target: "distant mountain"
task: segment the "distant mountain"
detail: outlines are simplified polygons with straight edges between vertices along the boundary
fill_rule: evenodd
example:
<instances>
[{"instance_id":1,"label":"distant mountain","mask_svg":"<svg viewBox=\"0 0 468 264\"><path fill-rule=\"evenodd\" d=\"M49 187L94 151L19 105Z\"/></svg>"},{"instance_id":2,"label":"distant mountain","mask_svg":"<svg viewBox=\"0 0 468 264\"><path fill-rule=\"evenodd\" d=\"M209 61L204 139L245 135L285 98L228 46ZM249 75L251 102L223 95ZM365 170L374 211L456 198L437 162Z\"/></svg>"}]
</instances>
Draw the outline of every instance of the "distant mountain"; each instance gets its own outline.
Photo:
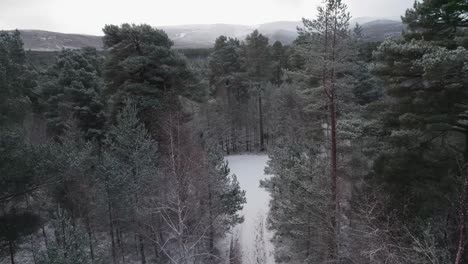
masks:
<instances>
[{"instance_id":1,"label":"distant mountain","mask_svg":"<svg viewBox=\"0 0 468 264\"><path fill-rule=\"evenodd\" d=\"M270 38L271 43L278 40L287 45L292 43L297 38L297 27L303 26L301 21L279 21L257 25L210 24L192 25L168 26L157 27L164 30L175 43L175 48L208 48L212 47L217 37L221 35L243 39L254 30L258 29L261 33ZM36 30L21 30L23 40L25 44L25 49L39 51L56 51L65 48L77 49L88 46L102 49L102 37L76 34L67 34ZM399 21L388 19L382 19L366 17L354 19L350 22L353 27L355 23L360 23L363 29L363 34L367 41L381 41L388 37L399 37L404 29L404 25Z\"/></svg>"},{"instance_id":2,"label":"distant mountain","mask_svg":"<svg viewBox=\"0 0 468 264\"><path fill-rule=\"evenodd\" d=\"M85 35L77 34L68 34L60 33L38 30L20 30L22 38L24 43L24 47L26 50L43 51L55 51L60 50L66 48L74 49L86 47L94 47L100 50L103 48L102 37L98 36Z\"/></svg>"},{"instance_id":3,"label":"distant mountain","mask_svg":"<svg viewBox=\"0 0 468 264\"><path fill-rule=\"evenodd\" d=\"M277 21L279 22L274 22L262 24L257 26L257 29L263 33L267 34L270 33L275 32L279 30L288 31L292 31L296 32L297 31L297 27L299 27L303 26L303 25L302 21Z\"/></svg>"},{"instance_id":4,"label":"distant mountain","mask_svg":"<svg viewBox=\"0 0 468 264\"><path fill-rule=\"evenodd\" d=\"M362 25L364 38L368 41L381 41L387 38L396 38L400 37L405 28L405 26L402 22L398 21L390 20L375 20Z\"/></svg>"},{"instance_id":5,"label":"distant mountain","mask_svg":"<svg viewBox=\"0 0 468 264\"><path fill-rule=\"evenodd\" d=\"M233 37L245 36L255 29L255 27L251 26L227 24L204 24L200 25L192 25L170 26L157 27L163 29L174 42L176 48L208 48L213 46L216 38L222 35Z\"/></svg>"},{"instance_id":6,"label":"distant mountain","mask_svg":"<svg viewBox=\"0 0 468 264\"><path fill-rule=\"evenodd\" d=\"M357 18L352 18L350 22L351 27L355 27L353 26L357 23L361 25L371 22L376 21L382 20L393 21L401 21L401 18L399 17L355 17Z\"/></svg>"},{"instance_id":7,"label":"distant mountain","mask_svg":"<svg viewBox=\"0 0 468 264\"><path fill-rule=\"evenodd\" d=\"M303 25L301 21L282 21L278 22L273 22L260 25L257 28L259 31L270 39L271 43L278 41L282 42L284 44L291 44L297 37L297 27L301 27Z\"/></svg>"}]
</instances>

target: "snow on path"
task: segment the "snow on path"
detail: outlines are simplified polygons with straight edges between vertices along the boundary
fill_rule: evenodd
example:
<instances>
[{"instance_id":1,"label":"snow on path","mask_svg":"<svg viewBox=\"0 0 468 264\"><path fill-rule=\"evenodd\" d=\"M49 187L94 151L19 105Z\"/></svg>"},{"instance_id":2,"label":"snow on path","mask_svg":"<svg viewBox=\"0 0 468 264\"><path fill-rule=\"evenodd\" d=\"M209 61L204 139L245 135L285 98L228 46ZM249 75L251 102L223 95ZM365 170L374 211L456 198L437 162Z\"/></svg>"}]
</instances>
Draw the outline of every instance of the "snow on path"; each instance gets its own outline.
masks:
<instances>
[{"instance_id":1,"label":"snow on path","mask_svg":"<svg viewBox=\"0 0 468 264\"><path fill-rule=\"evenodd\" d=\"M242 213L245 219L243 223L235 228L233 232L234 237L238 237L242 253L243 264L274 264L273 251L273 246L271 242L272 234L266 227L266 220L269 208L270 195L262 188L260 188L260 180L267 178L268 176L264 174L264 170L267 164L268 159L268 155L235 155L226 157L232 174L236 175L242 189L246 191L246 196L247 202L244 206Z\"/></svg>"}]
</instances>

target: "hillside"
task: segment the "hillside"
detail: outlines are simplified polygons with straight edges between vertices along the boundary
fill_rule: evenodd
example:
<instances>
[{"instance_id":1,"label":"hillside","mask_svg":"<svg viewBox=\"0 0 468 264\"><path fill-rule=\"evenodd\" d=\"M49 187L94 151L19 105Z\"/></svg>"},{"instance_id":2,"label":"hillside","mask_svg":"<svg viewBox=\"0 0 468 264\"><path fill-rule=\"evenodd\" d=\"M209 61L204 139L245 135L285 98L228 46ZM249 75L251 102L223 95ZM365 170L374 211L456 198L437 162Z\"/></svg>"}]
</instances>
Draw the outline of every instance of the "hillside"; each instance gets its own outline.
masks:
<instances>
[{"instance_id":1,"label":"hillside","mask_svg":"<svg viewBox=\"0 0 468 264\"><path fill-rule=\"evenodd\" d=\"M395 38L400 36L405 28L401 22L392 20L375 20L362 25L364 38L368 41L374 42L381 41L386 38Z\"/></svg>"},{"instance_id":2,"label":"hillside","mask_svg":"<svg viewBox=\"0 0 468 264\"><path fill-rule=\"evenodd\" d=\"M99 50L103 49L102 48L102 39L100 36L96 36L77 34L68 34L53 32L38 30L20 30L24 45L25 50L44 51L57 51L66 48L74 49L86 47L94 47Z\"/></svg>"},{"instance_id":3,"label":"hillside","mask_svg":"<svg viewBox=\"0 0 468 264\"><path fill-rule=\"evenodd\" d=\"M169 26L159 27L164 30L174 42L176 48L209 48L213 46L215 40L218 36L223 35L242 39L256 28L263 34L270 38L271 43L278 40L287 45L292 43L297 36L297 27L302 25L300 21L280 21L256 25L212 24ZM26 50L43 51L56 51L65 48L75 49L88 46L97 48L98 50L102 50L102 37L97 36L74 34L68 34L36 30L21 30L22 36ZM362 24L364 37L369 41L381 41L388 37L399 37L404 28L403 24L398 21L385 19L357 18L352 21L352 25L357 22Z\"/></svg>"}]
</instances>

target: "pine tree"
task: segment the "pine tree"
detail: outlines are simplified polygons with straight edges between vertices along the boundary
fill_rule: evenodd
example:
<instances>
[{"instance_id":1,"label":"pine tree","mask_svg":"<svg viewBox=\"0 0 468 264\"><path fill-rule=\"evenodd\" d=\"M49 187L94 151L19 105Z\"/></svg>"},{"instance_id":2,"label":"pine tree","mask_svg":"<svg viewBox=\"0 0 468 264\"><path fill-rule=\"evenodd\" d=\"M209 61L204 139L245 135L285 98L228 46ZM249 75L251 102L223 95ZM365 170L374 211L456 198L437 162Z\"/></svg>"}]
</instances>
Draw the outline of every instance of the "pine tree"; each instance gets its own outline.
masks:
<instances>
[{"instance_id":1,"label":"pine tree","mask_svg":"<svg viewBox=\"0 0 468 264\"><path fill-rule=\"evenodd\" d=\"M301 263L305 262L318 263L327 261L329 237L334 233L330 226L331 221L330 206L331 199L330 184L330 179L327 175L327 160L322 154L321 142L326 138L322 132L316 134L317 128L321 122L317 123L316 116L307 110L308 100L302 94L303 88L297 84L291 85L283 84L274 94L272 101L275 106L271 116L273 117L272 124L275 141L269 152L270 162L266 173L273 175L271 178L262 182L262 186L268 190L272 198L270 206L269 226L274 230L275 258L278 263Z\"/></svg>"},{"instance_id":2,"label":"pine tree","mask_svg":"<svg viewBox=\"0 0 468 264\"><path fill-rule=\"evenodd\" d=\"M56 182L60 169L56 161L56 157L50 147L46 145L32 145L24 142L23 136L19 130L2 128L0 135L0 183L2 187L0 190L0 206L4 209L0 214L0 250L6 249L10 253L10 257L12 264L15 262L14 258L17 247L26 236L36 232L39 227L42 220L37 210L32 210L27 205L31 198L42 191L46 187Z\"/></svg>"},{"instance_id":3,"label":"pine tree","mask_svg":"<svg viewBox=\"0 0 468 264\"><path fill-rule=\"evenodd\" d=\"M104 47L109 51L104 66L104 77L106 84L106 93L111 96L111 105L114 116L119 112L127 98L131 98L136 104L142 119L151 131L153 129L154 119L158 116L156 110L162 109L168 94L178 95L193 99L199 99L204 97L204 91L198 85L192 73L188 70L186 59L180 54L170 48L173 44L164 31L145 25L124 24L120 26L112 25L106 25L104 29Z\"/></svg>"},{"instance_id":4,"label":"pine tree","mask_svg":"<svg viewBox=\"0 0 468 264\"><path fill-rule=\"evenodd\" d=\"M206 187L208 192L207 203L208 201L209 227L209 233L210 239L209 243L210 251L214 252L214 247L215 239L223 236L238 224L242 223L244 219L239 214L246 202L245 195L245 191L242 191L235 175L231 175L228 164L224 159L223 153L217 144L209 144L207 151L207 166L209 168L209 176Z\"/></svg>"},{"instance_id":5,"label":"pine tree","mask_svg":"<svg viewBox=\"0 0 468 264\"><path fill-rule=\"evenodd\" d=\"M74 225L70 219L66 214L55 215L51 222L54 228L62 231L60 240L62 244L58 244L56 239L48 242L48 246L39 259L38 264L54 264L58 263L63 264L73 264L77 263L84 264L96 263L90 257L87 251L87 246L88 242L84 231L78 226Z\"/></svg>"},{"instance_id":6,"label":"pine tree","mask_svg":"<svg viewBox=\"0 0 468 264\"><path fill-rule=\"evenodd\" d=\"M466 13L466 6L460 1L429 1L415 4L414 9L409 9L403 19L409 26L410 32L405 34L406 42L386 41L380 46L375 54L376 63L373 71L384 80L387 98L384 105L386 109L381 116L382 137L387 146L374 164L376 176L393 196L388 206L391 209L399 208L400 213L399 219L406 223L414 223L418 218L427 221L445 215L458 220L458 228L449 227L448 237L458 237L459 245L448 243L448 247L457 248L456 264L463 262L463 250L460 246L464 240L464 209L466 188L462 186L459 199L453 192L457 182L456 178L461 176L463 183L466 176L460 164L466 164L466 140L467 136L464 118L467 94L462 87L466 87L466 48L458 47L466 35L463 31L463 18L460 14ZM458 199L460 206L457 218L450 201ZM441 212L433 211L434 203L445 210ZM429 41L419 41L422 38Z\"/></svg>"},{"instance_id":7,"label":"pine tree","mask_svg":"<svg viewBox=\"0 0 468 264\"><path fill-rule=\"evenodd\" d=\"M337 126L338 99L339 89L343 90L343 83L339 82L338 77L343 75L346 70L345 64L350 60L353 53L352 47L350 50L351 41L349 26L350 15L347 10L347 6L340 0L325 1L324 6L318 8L318 18L312 21L303 18L304 28L299 30L300 36L298 40L300 47L303 47L306 58L309 62L308 69L321 79L321 88L325 94L327 102L328 114L327 128L329 129L330 136L330 166L331 188L333 199L332 211L334 212L336 219L334 225L336 234L335 243L338 251L331 248L331 256L348 261L349 256L348 241L340 236L346 232L345 229L349 228L349 224L341 221L350 218L345 214L349 214L349 208L340 208L340 204L348 204L343 193L348 191L339 189L338 182L343 182L345 178L344 175L338 175L338 146L339 142L337 138L338 131ZM344 184L340 184L340 188L344 188ZM318 69L316 65L320 65Z\"/></svg>"},{"instance_id":8,"label":"pine tree","mask_svg":"<svg viewBox=\"0 0 468 264\"><path fill-rule=\"evenodd\" d=\"M273 62L274 60L273 75L272 82L277 85L280 85L282 82L282 72L287 66L287 58L286 49L280 41L275 41L271 48L271 55Z\"/></svg>"},{"instance_id":9,"label":"pine tree","mask_svg":"<svg viewBox=\"0 0 468 264\"><path fill-rule=\"evenodd\" d=\"M39 216L33 213L27 212L17 212L13 210L4 215L0 216L0 241L4 242L9 251L10 259L11 264L16 264L15 255L17 248L21 242L21 239L35 232L39 227L41 220Z\"/></svg>"},{"instance_id":10,"label":"pine tree","mask_svg":"<svg viewBox=\"0 0 468 264\"><path fill-rule=\"evenodd\" d=\"M23 43L18 30L11 32L6 32L0 31L0 125L22 122L24 117L28 112L31 107L31 103L32 91L35 86L36 79L34 74L31 69L27 66Z\"/></svg>"},{"instance_id":11,"label":"pine tree","mask_svg":"<svg viewBox=\"0 0 468 264\"><path fill-rule=\"evenodd\" d=\"M48 123L48 126L53 136L61 136L67 128L70 119L76 120L78 128L85 134L86 139L91 140L101 140L103 137L106 119L104 111L105 105L102 94L103 84L100 71L100 58L95 49L88 49L79 50L64 50L58 55L56 63L48 70L44 79L39 88L39 93L44 115Z\"/></svg>"},{"instance_id":12,"label":"pine tree","mask_svg":"<svg viewBox=\"0 0 468 264\"><path fill-rule=\"evenodd\" d=\"M463 0L425 0L421 2L415 1L413 8L407 10L405 16L402 17L403 22L408 25L409 31L406 37L409 38L413 38L424 39L430 41L439 41L447 43L460 35L468 26L468 19L466 15L468 12L468 3Z\"/></svg>"},{"instance_id":13,"label":"pine tree","mask_svg":"<svg viewBox=\"0 0 468 264\"><path fill-rule=\"evenodd\" d=\"M242 65L242 52L239 40L220 36L216 40L213 52L210 56L208 64L209 68L208 78L216 101L212 103L207 111L213 111L219 114L221 119L215 120L210 120L209 126L215 134L213 134L223 147L226 153L234 152L238 151L239 135L244 128L247 132L249 124L247 120L245 120L247 104L249 97L248 87L244 82L246 77ZM245 137L246 145L247 151L252 142L249 142L250 134Z\"/></svg>"},{"instance_id":14,"label":"pine tree","mask_svg":"<svg viewBox=\"0 0 468 264\"><path fill-rule=\"evenodd\" d=\"M153 195L155 184L157 180L156 163L157 153L157 149L154 141L137 116L138 111L135 105L130 102L127 102L121 113L117 116L117 124L111 127L104 142L105 148L103 155L104 190L107 196L109 220L111 239L113 239L114 226L117 225L125 230L127 229L137 237L137 246L140 259L142 264L146 263L145 236L145 227L143 225L146 213L143 209L143 203L144 199ZM116 248L112 248L114 256ZM124 232L121 228L120 232Z\"/></svg>"},{"instance_id":15,"label":"pine tree","mask_svg":"<svg viewBox=\"0 0 468 264\"><path fill-rule=\"evenodd\" d=\"M264 129L264 107L262 102L265 85L265 83L270 81L273 76L273 66L269 44L269 39L258 32L258 30L254 30L251 34L246 37L244 47L244 58L245 56L244 67L247 75L249 79L248 84L252 93L257 99L258 103L259 127L260 151L265 151L265 145L264 141L266 136Z\"/></svg>"}]
</instances>

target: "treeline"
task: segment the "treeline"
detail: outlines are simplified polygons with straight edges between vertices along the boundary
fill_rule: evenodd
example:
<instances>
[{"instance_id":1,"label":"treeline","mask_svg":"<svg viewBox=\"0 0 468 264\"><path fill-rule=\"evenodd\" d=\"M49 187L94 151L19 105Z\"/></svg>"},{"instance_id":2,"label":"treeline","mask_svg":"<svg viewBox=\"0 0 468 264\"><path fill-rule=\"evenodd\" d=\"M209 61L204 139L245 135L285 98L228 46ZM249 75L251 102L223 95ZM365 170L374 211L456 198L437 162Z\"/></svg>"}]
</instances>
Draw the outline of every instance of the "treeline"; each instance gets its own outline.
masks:
<instances>
[{"instance_id":1,"label":"treeline","mask_svg":"<svg viewBox=\"0 0 468 264\"><path fill-rule=\"evenodd\" d=\"M282 84L282 71L286 68L288 48L284 46L278 41L270 45L268 38L264 36L255 30L243 41L223 36L217 38L212 52L207 61L202 65L204 74L203 78L210 88L211 99L203 105L204 133L220 145L227 154L231 153L265 151L275 138L270 121L271 117L270 112L274 106L270 105L269 97L274 86Z\"/></svg>"},{"instance_id":2,"label":"treeline","mask_svg":"<svg viewBox=\"0 0 468 264\"><path fill-rule=\"evenodd\" d=\"M0 208L0 256L11 263L180 263L219 263L221 255L215 244L235 225L244 220L238 213L245 202L244 192L240 188L235 176L230 174L221 149L208 138L199 135L192 106L205 101L207 97L207 88L182 55L171 48L172 42L164 32L145 25L125 25L119 26L109 25L104 28L105 53L98 53L95 49L62 50L51 64L29 64L18 32L0 32Z\"/></svg>"},{"instance_id":3,"label":"treeline","mask_svg":"<svg viewBox=\"0 0 468 264\"><path fill-rule=\"evenodd\" d=\"M273 177L261 183L272 195L269 224L274 231L275 256L278 263L467 263L466 204L468 181L468 126L467 119L468 49L468 4L465 0L425 1L418 2L403 15L403 22L409 27L400 40L389 39L378 45L362 42L359 25L350 31L350 16L342 0L328 0L319 8L317 17L312 20L305 19L298 38L290 48L287 69L282 71L282 86L273 86L269 103L272 107L270 123L275 139L269 149L270 160L268 170Z\"/></svg>"}]
</instances>

